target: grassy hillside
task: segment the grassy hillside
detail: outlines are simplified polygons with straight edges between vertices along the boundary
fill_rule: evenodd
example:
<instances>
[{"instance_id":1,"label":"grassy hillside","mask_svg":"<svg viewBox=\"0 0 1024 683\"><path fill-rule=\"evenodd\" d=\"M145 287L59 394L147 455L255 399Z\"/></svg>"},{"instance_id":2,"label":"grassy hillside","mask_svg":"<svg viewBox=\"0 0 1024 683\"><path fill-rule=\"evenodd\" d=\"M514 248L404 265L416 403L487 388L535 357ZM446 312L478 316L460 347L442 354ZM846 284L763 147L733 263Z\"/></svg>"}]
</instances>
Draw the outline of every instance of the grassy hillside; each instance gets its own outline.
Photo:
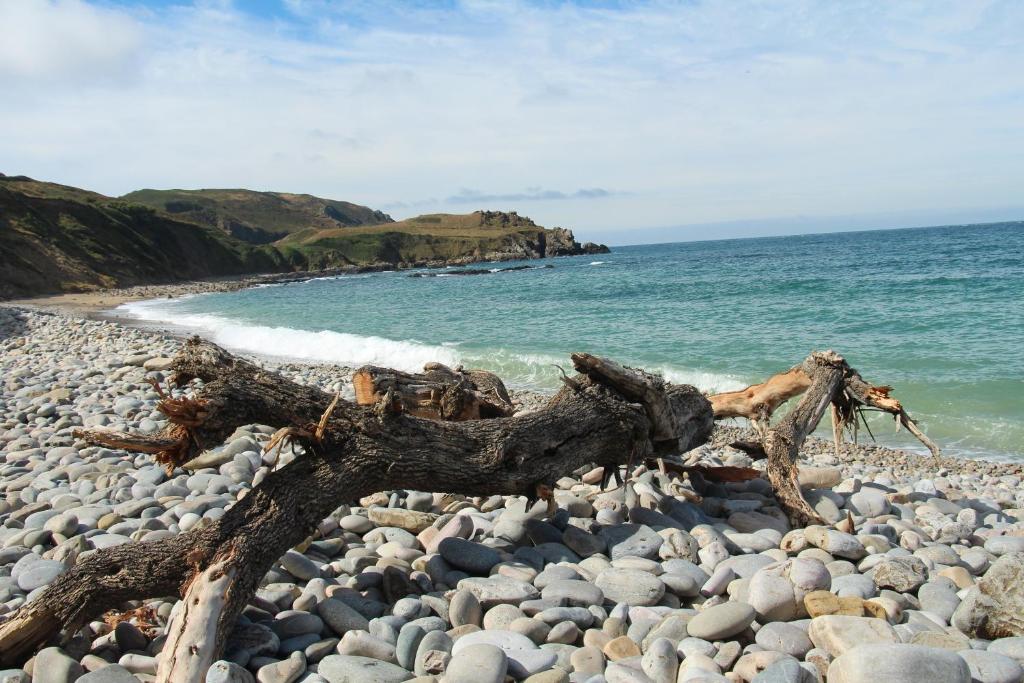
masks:
<instances>
[{"instance_id":1,"label":"grassy hillside","mask_svg":"<svg viewBox=\"0 0 1024 683\"><path fill-rule=\"evenodd\" d=\"M0 297L25 296L44 293L90 290L118 286L291 269L277 250L246 245L219 231L191 223L177 221L150 208L71 187L35 181L24 176L0 176Z\"/></svg>"},{"instance_id":2,"label":"grassy hillside","mask_svg":"<svg viewBox=\"0 0 1024 683\"><path fill-rule=\"evenodd\" d=\"M236 191L158 192L146 190L124 196L148 200L146 204L110 197L72 187L0 174L0 298L7 298L234 275L328 269L351 266L404 267L495 260L525 259L608 250L598 245L579 245L569 230L544 228L515 213L480 211L465 215L434 214L394 223L387 215L353 204L323 200L306 195ZM188 209L178 203L184 195L194 207L209 199L209 209ZM316 216L320 208L331 214L331 207L344 207L348 213ZM362 223L342 225L343 220L386 221L377 225ZM285 236L271 243L262 242L280 233ZM229 229L224 226L235 219L242 222Z\"/></svg>"},{"instance_id":3,"label":"grassy hillside","mask_svg":"<svg viewBox=\"0 0 1024 683\"><path fill-rule=\"evenodd\" d=\"M410 263L437 261L503 260L518 258L541 258L548 256L581 253L585 249L574 240L571 230L547 229L516 213L477 211L470 214L430 214L384 225L321 230L313 229L294 233L275 243L280 250L299 249L310 261L321 262L342 258L354 262L381 261L393 263ZM593 244L587 251L599 252L606 249Z\"/></svg>"},{"instance_id":4,"label":"grassy hillside","mask_svg":"<svg viewBox=\"0 0 1024 683\"><path fill-rule=\"evenodd\" d=\"M291 233L308 229L331 229L393 222L389 215L349 202L326 199L306 194L294 194L274 192L260 192L242 189L162 190L144 189L122 196L123 200L151 207L178 219L218 229L240 240L254 244L271 243Z\"/></svg>"}]
</instances>

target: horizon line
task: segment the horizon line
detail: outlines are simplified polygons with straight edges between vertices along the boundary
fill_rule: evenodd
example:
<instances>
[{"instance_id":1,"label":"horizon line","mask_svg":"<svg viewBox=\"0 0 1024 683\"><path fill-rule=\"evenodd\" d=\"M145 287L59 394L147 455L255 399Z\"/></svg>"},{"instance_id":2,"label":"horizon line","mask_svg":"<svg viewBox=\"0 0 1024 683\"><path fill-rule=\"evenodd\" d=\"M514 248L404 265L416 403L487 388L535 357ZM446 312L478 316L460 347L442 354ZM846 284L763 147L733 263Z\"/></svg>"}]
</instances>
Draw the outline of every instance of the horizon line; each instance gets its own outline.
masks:
<instances>
[{"instance_id":1,"label":"horizon line","mask_svg":"<svg viewBox=\"0 0 1024 683\"><path fill-rule=\"evenodd\" d=\"M682 239L677 240L610 245L605 245L611 248L621 248L705 242L722 242L763 239L782 239L796 237L810 237L827 235L848 234L910 230L922 230L948 228L962 228L983 227L1019 223L1024 224L1024 217L1016 219L977 222L960 222L940 224L904 226L893 226L881 228L859 228L847 230L842 229L829 231L784 233L765 235L754 235L727 237ZM692 224L688 226L680 226L674 229L683 229L689 227L697 227L709 224ZM651 230L670 230L675 228L654 228Z\"/></svg>"}]
</instances>

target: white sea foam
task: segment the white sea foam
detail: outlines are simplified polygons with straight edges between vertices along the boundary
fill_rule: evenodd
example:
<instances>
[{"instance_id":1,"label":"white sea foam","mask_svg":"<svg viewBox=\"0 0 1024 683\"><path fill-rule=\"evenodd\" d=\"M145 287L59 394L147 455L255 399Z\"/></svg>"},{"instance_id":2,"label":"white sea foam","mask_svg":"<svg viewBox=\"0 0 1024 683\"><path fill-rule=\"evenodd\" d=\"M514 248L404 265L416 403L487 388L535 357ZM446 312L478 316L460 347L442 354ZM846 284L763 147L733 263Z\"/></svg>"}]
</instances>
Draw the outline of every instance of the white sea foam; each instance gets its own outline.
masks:
<instances>
[{"instance_id":1,"label":"white sea foam","mask_svg":"<svg viewBox=\"0 0 1024 683\"><path fill-rule=\"evenodd\" d=\"M178 312L172 306L182 299L159 299L122 304L118 310L142 321L167 324L199 334L228 349L265 356L344 365L352 367L368 364L390 367L409 372L419 372L427 362L440 362L453 367L459 365L487 369L497 373L512 389L551 390L561 386L559 365L569 373L573 372L571 360L567 356L539 353L526 353L509 349L467 350L459 348L462 342L450 341L435 345L413 339L399 340L327 330L316 331L248 323L213 314ZM648 368L673 383L691 384L704 391L715 392L739 389L748 384L733 376L669 366Z\"/></svg>"},{"instance_id":2,"label":"white sea foam","mask_svg":"<svg viewBox=\"0 0 1024 683\"><path fill-rule=\"evenodd\" d=\"M665 379L674 384L690 384L705 392L714 393L739 390L744 388L750 384L734 376L719 374L711 372L663 366L652 370L662 375Z\"/></svg>"},{"instance_id":3,"label":"white sea foam","mask_svg":"<svg viewBox=\"0 0 1024 683\"><path fill-rule=\"evenodd\" d=\"M229 349L262 355L354 366L369 364L383 365L410 372L421 371L425 363L434 361L456 366L461 362L458 354L451 348L408 341L399 341L373 336L367 336L323 330L312 331L283 327L249 324L210 314L180 314L166 308L167 300L124 303L119 309L137 319L152 322L169 323L198 333L216 343Z\"/></svg>"}]
</instances>

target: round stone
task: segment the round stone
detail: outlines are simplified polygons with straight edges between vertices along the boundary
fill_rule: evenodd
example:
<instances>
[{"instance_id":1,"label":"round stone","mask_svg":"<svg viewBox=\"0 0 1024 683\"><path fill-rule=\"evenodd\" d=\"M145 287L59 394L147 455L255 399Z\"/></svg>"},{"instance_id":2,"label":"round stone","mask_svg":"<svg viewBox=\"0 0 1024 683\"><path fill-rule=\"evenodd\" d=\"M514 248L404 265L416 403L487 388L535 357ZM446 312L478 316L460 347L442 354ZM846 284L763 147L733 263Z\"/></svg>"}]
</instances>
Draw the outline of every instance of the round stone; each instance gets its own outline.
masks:
<instances>
[{"instance_id":1,"label":"round stone","mask_svg":"<svg viewBox=\"0 0 1024 683\"><path fill-rule=\"evenodd\" d=\"M766 650L781 652L790 655L799 659L803 659L804 655L814 647L805 631L797 626L782 622L773 622L764 625L756 632L755 642Z\"/></svg>"},{"instance_id":2,"label":"round stone","mask_svg":"<svg viewBox=\"0 0 1024 683\"><path fill-rule=\"evenodd\" d=\"M426 633L426 631L420 626L410 623L402 627L399 633L395 647L395 656L399 665L406 669L410 670L414 668L415 660L419 645Z\"/></svg>"},{"instance_id":3,"label":"round stone","mask_svg":"<svg viewBox=\"0 0 1024 683\"><path fill-rule=\"evenodd\" d=\"M665 587L658 577L644 571L637 570L608 568L600 573L594 583L602 592L605 598L617 603L623 603L633 606L644 606L657 604L664 595Z\"/></svg>"},{"instance_id":4,"label":"round stone","mask_svg":"<svg viewBox=\"0 0 1024 683\"><path fill-rule=\"evenodd\" d=\"M789 621L797 616L798 605L793 585L789 580L771 568L778 568L778 564L765 569L759 570L750 581L747 592L747 600L754 608L758 615L758 620L763 623L777 621Z\"/></svg>"},{"instance_id":5,"label":"round stone","mask_svg":"<svg viewBox=\"0 0 1024 683\"><path fill-rule=\"evenodd\" d=\"M20 571L17 578L18 587L25 592L30 592L51 582L64 571L64 565L60 562L53 560L36 560Z\"/></svg>"},{"instance_id":6,"label":"round stone","mask_svg":"<svg viewBox=\"0 0 1024 683\"><path fill-rule=\"evenodd\" d=\"M296 578L302 581L308 581L320 577L320 571L317 565L311 560L300 553L290 550L279 560L283 568Z\"/></svg>"},{"instance_id":7,"label":"round stone","mask_svg":"<svg viewBox=\"0 0 1024 683\"><path fill-rule=\"evenodd\" d=\"M877 489L869 488L865 488L860 491L851 495L847 502L847 507L856 514L866 517L876 517L887 514L890 509L890 504L884 493Z\"/></svg>"},{"instance_id":8,"label":"round stone","mask_svg":"<svg viewBox=\"0 0 1024 683\"><path fill-rule=\"evenodd\" d=\"M642 669L649 678L656 683L670 683L676 681L679 659L673 641L667 638L657 638L647 646L641 662Z\"/></svg>"},{"instance_id":9,"label":"round stone","mask_svg":"<svg viewBox=\"0 0 1024 683\"><path fill-rule=\"evenodd\" d=\"M456 641L452 650L453 658L472 645L484 643L501 648L508 658L508 673L517 679L525 678L533 674L550 668L558 659L557 655L549 650L539 650L532 640L521 634L506 630L485 630L463 635Z\"/></svg>"},{"instance_id":10,"label":"round stone","mask_svg":"<svg viewBox=\"0 0 1024 683\"><path fill-rule=\"evenodd\" d=\"M466 634L457 639L452 650L453 655L457 655L465 649L473 645L484 643L497 647L507 652L514 650L532 650L537 648L536 644L524 635L506 630L497 629L493 630L484 630Z\"/></svg>"},{"instance_id":11,"label":"round stone","mask_svg":"<svg viewBox=\"0 0 1024 683\"><path fill-rule=\"evenodd\" d=\"M1011 553L1020 553L1024 552L1024 536L995 536L987 539L984 545L984 549L994 555L999 556Z\"/></svg>"},{"instance_id":12,"label":"round stone","mask_svg":"<svg viewBox=\"0 0 1024 683\"><path fill-rule=\"evenodd\" d=\"M365 516L354 514L343 516L339 521L339 526L344 530L359 534L364 534L373 529L375 525Z\"/></svg>"},{"instance_id":13,"label":"round stone","mask_svg":"<svg viewBox=\"0 0 1024 683\"><path fill-rule=\"evenodd\" d=\"M497 564L501 561L501 556L497 551L484 545L456 537L444 538L438 545L438 552L451 565L472 574L485 575Z\"/></svg>"},{"instance_id":14,"label":"round stone","mask_svg":"<svg viewBox=\"0 0 1024 683\"><path fill-rule=\"evenodd\" d=\"M556 580L545 585L542 591L542 598L546 600L563 600L569 605L582 606L599 605L604 602L604 595L600 587L587 581L571 580Z\"/></svg>"},{"instance_id":15,"label":"round stone","mask_svg":"<svg viewBox=\"0 0 1024 683\"><path fill-rule=\"evenodd\" d=\"M139 679L127 669L118 664L109 664L78 678L75 683L138 683ZM253 680L250 674L246 683L252 683ZM0 681L5 681L7 680L0 675ZM36 681L41 680L37 678L32 680ZM207 681L211 680L208 675Z\"/></svg>"},{"instance_id":16,"label":"round stone","mask_svg":"<svg viewBox=\"0 0 1024 683\"><path fill-rule=\"evenodd\" d=\"M320 616L333 631L339 635L343 635L349 631L356 630L368 630L369 622L365 617L347 604L339 600L329 598L319 603L316 610Z\"/></svg>"},{"instance_id":17,"label":"round stone","mask_svg":"<svg viewBox=\"0 0 1024 683\"><path fill-rule=\"evenodd\" d=\"M251 673L243 667L236 663L223 660L219 660L212 665L208 671L205 679L206 683L254 683L254 679ZM101 671L108 667L104 667Z\"/></svg>"},{"instance_id":18,"label":"round stone","mask_svg":"<svg viewBox=\"0 0 1024 683\"><path fill-rule=\"evenodd\" d=\"M394 664L371 658L351 655L329 655L319 662L317 672L330 683L401 683L413 677L412 673Z\"/></svg>"},{"instance_id":19,"label":"round stone","mask_svg":"<svg viewBox=\"0 0 1024 683\"><path fill-rule=\"evenodd\" d=\"M997 639L991 642L987 651L1004 655L1013 659L1024 666L1024 637L1017 636Z\"/></svg>"},{"instance_id":20,"label":"round stone","mask_svg":"<svg viewBox=\"0 0 1024 683\"><path fill-rule=\"evenodd\" d=\"M630 556L641 557L652 559L657 558L659 549L664 542L663 538L648 526L640 524L631 524L627 523L603 528L600 533L606 542L610 552L610 556L612 560Z\"/></svg>"},{"instance_id":21,"label":"round stone","mask_svg":"<svg viewBox=\"0 0 1024 683\"><path fill-rule=\"evenodd\" d=\"M616 661L641 655L640 649L636 642L627 636L623 635L611 640L604 646L603 653L612 661Z\"/></svg>"},{"instance_id":22,"label":"round stone","mask_svg":"<svg viewBox=\"0 0 1024 683\"><path fill-rule=\"evenodd\" d=\"M460 580L457 588L470 591L477 597L483 609L487 610L496 605L503 604L518 605L524 601L538 598L541 594L532 584L498 575L485 578L481 577L472 577Z\"/></svg>"},{"instance_id":23,"label":"round stone","mask_svg":"<svg viewBox=\"0 0 1024 683\"><path fill-rule=\"evenodd\" d=\"M1024 670L1018 662L1011 658L994 652L968 649L958 652L959 656L967 663L973 680L977 683L1019 683L1024 677Z\"/></svg>"},{"instance_id":24,"label":"round stone","mask_svg":"<svg viewBox=\"0 0 1024 683\"><path fill-rule=\"evenodd\" d=\"M448 611L449 620L452 626L455 627L471 624L479 626L482 619L482 610L479 599L470 590L457 590L450 603Z\"/></svg>"},{"instance_id":25,"label":"round stone","mask_svg":"<svg viewBox=\"0 0 1024 683\"><path fill-rule=\"evenodd\" d=\"M856 560L863 558L868 553L856 536L836 530L818 526L811 526L804 529L804 536L810 544L825 551L833 556Z\"/></svg>"},{"instance_id":26,"label":"round stone","mask_svg":"<svg viewBox=\"0 0 1024 683\"><path fill-rule=\"evenodd\" d=\"M457 654L453 656L445 671L445 682L450 683L503 683L509 662L505 652L497 646L485 643L479 643L464 648Z\"/></svg>"},{"instance_id":27,"label":"round stone","mask_svg":"<svg viewBox=\"0 0 1024 683\"><path fill-rule=\"evenodd\" d=\"M292 683L306 670L306 661L303 652L292 652L287 659L264 665L258 670L256 678L258 683Z\"/></svg>"},{"instance_id":28,"label":"round stone","mask_svg":"<svg viewBox=\"0 0 1024 683\"><path fill-rule=\"evenodd\" d=\"M739 602L726 602L706 609L697 614L687 625L687 629L690 636L710 641L725 639L741 632L753 622L756 615L754 608L750 604Z\"/></svg>"},{"instance_id":29,"label":"round stone","mask_svg":"<svg viewBox=\"0 0 1024 683\"><path fill-rule=\"evenodd\" d=\"M878 683L882 681L892 681L902 683L934 683L939 680L945 683L971 683L971 675L967 662L955 653L946 650L905 644L863 644L850 649L829 664L827 679L829 683Z\"/></svg>"},{"instance_id":30,"label":"round stone","mask_svg":"<svg viewBox=\"0 0 1024 683\"><path fill-rule=\"evenodd\" d=\"M122 621L117 624L115 628L115 639L120 649L124 652L135 650L144 650L148 644L148 640L139 628L127 621Z\"/></svg>"}]
</instances>

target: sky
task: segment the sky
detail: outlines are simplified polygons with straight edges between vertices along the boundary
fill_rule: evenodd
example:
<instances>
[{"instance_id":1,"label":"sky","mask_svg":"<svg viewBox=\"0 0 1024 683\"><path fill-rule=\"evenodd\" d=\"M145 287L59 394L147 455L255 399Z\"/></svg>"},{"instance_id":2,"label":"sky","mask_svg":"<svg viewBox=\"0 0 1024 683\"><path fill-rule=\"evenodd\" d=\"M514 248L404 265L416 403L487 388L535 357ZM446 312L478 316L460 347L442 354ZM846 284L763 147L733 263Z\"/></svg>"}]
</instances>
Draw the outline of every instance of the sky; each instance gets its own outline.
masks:
<instances>
[{"instance_id":1,"label":"sky","mask_svg":"<svg viewBox=\"0 0 1024 683\"><path fill-rule=\"evenodd\" d=\"M218 0L138 2L67 0L0 0L0 170L118 195L140 188L237 187L307 193L369 205L401 218L423 213L516 210L544 225L572 227L578 237L616 244L1024 219L1024 3L1017 0L858 1L527 2L480 0L404 3L368 0Z\"/></svg>"}]
</instances>

